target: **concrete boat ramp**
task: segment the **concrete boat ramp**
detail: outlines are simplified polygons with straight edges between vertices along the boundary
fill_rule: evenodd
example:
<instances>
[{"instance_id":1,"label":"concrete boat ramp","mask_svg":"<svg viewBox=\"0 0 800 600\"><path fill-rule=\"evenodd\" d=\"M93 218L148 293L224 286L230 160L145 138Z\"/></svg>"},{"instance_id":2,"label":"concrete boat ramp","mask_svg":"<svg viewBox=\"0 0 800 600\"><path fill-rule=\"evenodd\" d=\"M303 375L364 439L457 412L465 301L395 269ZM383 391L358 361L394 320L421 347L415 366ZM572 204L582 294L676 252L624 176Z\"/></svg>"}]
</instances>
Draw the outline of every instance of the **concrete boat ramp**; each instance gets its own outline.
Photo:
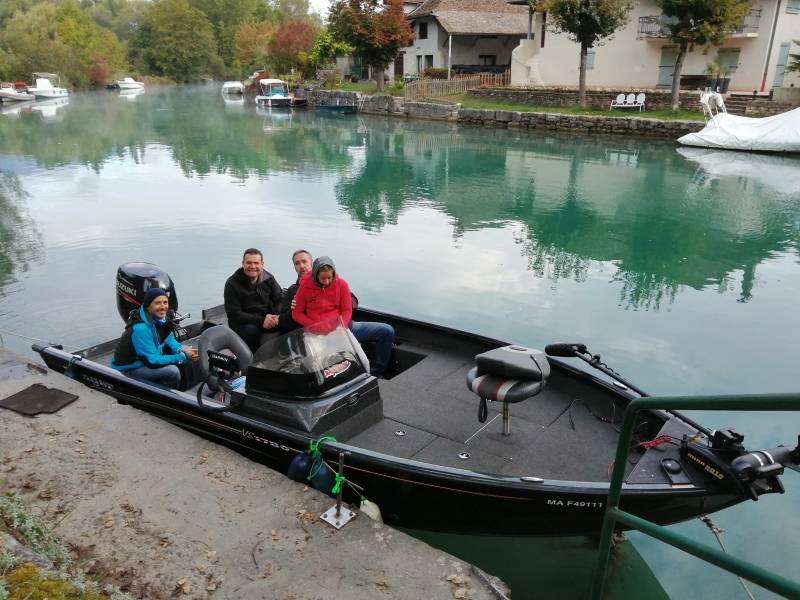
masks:
<instances>
[{"instance_id":1,"label":"concrete boat ramp","mask_svg":"<svg viewBox=\"0 0 800 600\"><path fill-rule=\"evenodd\" d=\"M53 525L75 560L93 579L118 585L133 596L155 600L170 598L280 599L293 600L451 599L496 600L506 587L493 577L488 579L466 563L361 514L338 532L317 517L334 503L329 497L220 446L90 389L0 348L0 399L38 383L78 395L78 399L56 413L27 417L6 409L0 409L0 492L20 494Z\"/></svg>"}]
</instances>

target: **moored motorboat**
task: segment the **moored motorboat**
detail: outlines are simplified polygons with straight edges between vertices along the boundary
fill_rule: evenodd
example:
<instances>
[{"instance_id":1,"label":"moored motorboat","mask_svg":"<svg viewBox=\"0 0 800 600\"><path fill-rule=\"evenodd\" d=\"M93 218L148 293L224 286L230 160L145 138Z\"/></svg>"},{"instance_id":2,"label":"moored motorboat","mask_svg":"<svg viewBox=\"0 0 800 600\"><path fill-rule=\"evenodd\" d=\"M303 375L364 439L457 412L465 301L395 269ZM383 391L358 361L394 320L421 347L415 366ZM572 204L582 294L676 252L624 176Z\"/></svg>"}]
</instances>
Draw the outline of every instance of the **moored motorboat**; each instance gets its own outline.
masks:
<instances>
[{"instance_id":1,"label":"moored motorboat","mask_svg":"<svg viewBox=\"0 0 800 600\"><path fill-rule=\"evenodd\" d=\"M144 89L145 83L137 81L130 77L127 76L122 79L116 81L116 86L121 90L137 90Z\"/></svg>"},{"instance_id":2,"label":"moored motorboat","mask_svg":"<svg viewBox=\"0 0 800 600\"><path fill-rule=\"evenodd\" d=\"M243 82L239 81L225 81L222 86L221 91L223 97L228 96L243 96L245 92L245 86Z\"/></svg>"},{"instance_id":3,"label":"moored motorboat","mask_svg":"<svg viewBox=\"0 0 800 600\"><path fill-rule=\"evenodd\" d=\"M380 507L385 522L408 527L461 533L511 535L576 535L596 533L600 529L609 488L608 475L618 441L617 423L628 402L646 394L606 367L581 344L552 344L545 353L481 336L374 311L356 310L354 319L389 322L398 334L394 362L380 382L370 375L346 328L334 325L323 330L298 330L276 337L251 355L225 325L224 311L219 307L205 311L203 321L177 330L184 343L198 347L201 359L196 365L193 385L185 391L163 388L126 377L109 366L116 339L71 355L57 346L34 346L47 365L99 391L238 449L283 472L315 441L331 468L343 459L345 478ZM642 411L636 426L638 461L628 471L622 493L622 509L658 523L673 523L782 490L777 467L761 472L756 463L766 456L775 464L796 467L798 448L780 448L761 454L747 452L735 431L710 431L678 412ZM117 283L118 309L124 318L152 285L171 291L171 308L178 310L173 284L163 271L144 262L120 266ZM599 372L595 374L567 362L568 357L583 359ZM232 349L236 358L221 353Z\"/></svg>"},{"instance_id":4,"label":"moored motorboat","mask_svg":"<svg viewBox=\"0 0 800 600\"><path fill-rule=\"evenodd\" d=\"M33 73L35 85L28 88L28 92L32 93L37 100L41 99L68 98L68 89L58 86L59 80L58 75L50 73ZM52 84L54 79L57 85Z\"/></svg>"},{"instance_id":5,"label":"moored motorboat","mask_svg":"<svg viewBox=\"0 0 800 600\"><path fill-rule=\"evenodd\" d=\"M22 102L34 100L35 96L31 93L27 91L27 87L23 88L19 88L12 83L5 83L0 84L0 102L6 103L17 102Z\"/></svg>"},{"instance_id":6,"label":"moored motorboat","mask_svg":"<svg viewBox=\"0 0 800 600\"><path fill-rule=\"evenodd\" d=\"M292 103L292 98L286 82L281 79L259 79L259 93L255 98L256 104L270 108L290 108Z\"/></svg>"}]
</instances>

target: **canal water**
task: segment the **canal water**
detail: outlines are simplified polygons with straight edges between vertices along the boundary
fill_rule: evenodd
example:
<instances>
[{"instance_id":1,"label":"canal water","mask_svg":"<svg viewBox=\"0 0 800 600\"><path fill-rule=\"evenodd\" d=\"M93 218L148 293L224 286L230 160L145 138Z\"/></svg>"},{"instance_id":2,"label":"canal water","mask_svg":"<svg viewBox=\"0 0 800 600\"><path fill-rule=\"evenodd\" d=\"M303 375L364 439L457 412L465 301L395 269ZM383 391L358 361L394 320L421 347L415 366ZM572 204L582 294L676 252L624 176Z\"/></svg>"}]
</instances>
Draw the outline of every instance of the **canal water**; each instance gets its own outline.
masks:
<instances>
[{"instance_id":1,"label":"canal water","mask_svg":"<svg viewBox=\"0 0 800 600\"><path fill-rule=\"evenodd\" d=\"M554 341L581 341L618 371L655 395L798 392L800 189L800 158L679 149L670 141L457 127L451 124L360 116L322 116L313 112L261 113L251 104L225 103L216 86L154 89L133 97L111 92L72 94L67 105L0 108L0 335L8 348L30 355L28 336L79 348L118 336L122 326L113 301L116 266L130 260L160 264L175 280L181 309L199 317L201 308L221 303L224 279L239 265L244 247L262 248L268 268L284 286L295 279L289 255L299 247L331 255L365 306L538 347ZM515 598L576 597L589 586L594 546L585 540L475 539L414 533L485 568L512 583ZM744 504L714 516L728 551L788 576L795 576L800 524L800 482L797 473L784 476L787 493ZM635 533L615 564L616 597L656 597L659 584L672 597L747 598L736 578ZM800 425L797 413L718 413L695 415L712 428L737 427L754 448L796 443ZM675 529L713 546L717 542L701 522L675 525ZM771 597L756 587L756 598Z\"/></svg>"}]
</instances>

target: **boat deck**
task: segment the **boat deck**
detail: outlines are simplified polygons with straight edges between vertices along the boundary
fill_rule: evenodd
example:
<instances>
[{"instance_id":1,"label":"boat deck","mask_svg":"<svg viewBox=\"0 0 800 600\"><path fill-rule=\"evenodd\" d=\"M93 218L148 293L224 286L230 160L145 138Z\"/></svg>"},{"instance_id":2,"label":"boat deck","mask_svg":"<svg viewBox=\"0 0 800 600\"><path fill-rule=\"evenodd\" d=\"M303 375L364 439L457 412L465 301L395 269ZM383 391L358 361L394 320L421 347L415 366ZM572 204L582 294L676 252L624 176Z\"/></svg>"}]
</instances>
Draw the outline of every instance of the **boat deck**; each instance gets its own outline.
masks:
<instances>
[{"instance_id":1,"label":"boat deck","mask_svg":"<svg viewBox=\"0 0 800 600\"><path fill-rule=\"evenodd\" d=\"M618 439L614 426L595 417L592 413L610 421L614 413L621 418L622 407L613 407L613 395L597 399L597 390L571 380L555 369L546 388L538 395L523 402L510 405L510 437L502 434L502 403L490 403L488 420L482 424L477 419L479 398L466 387L466 374L473 365L474 354L455 354L452 349L428 345L420 346L401 341L400 349L426 355L424 359L390 380L381 380L379 385L383 401L384 419L346 442L353 445L423 462L495 474L578 480L605 481L608 467L614 456Z\"/></svg>"}]
</instances>

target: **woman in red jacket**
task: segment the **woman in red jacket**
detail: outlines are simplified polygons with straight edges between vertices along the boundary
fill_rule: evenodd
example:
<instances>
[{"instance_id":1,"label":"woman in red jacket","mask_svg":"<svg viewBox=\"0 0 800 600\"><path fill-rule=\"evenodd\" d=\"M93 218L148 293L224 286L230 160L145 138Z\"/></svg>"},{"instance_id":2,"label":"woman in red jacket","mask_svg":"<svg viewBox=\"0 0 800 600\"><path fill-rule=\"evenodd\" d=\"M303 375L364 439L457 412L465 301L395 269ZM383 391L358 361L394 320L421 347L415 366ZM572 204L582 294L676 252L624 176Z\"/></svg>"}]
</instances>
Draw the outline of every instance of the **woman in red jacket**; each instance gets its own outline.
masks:
<instances>
[{"instance_id":1,"label":"woman in red jacket","mask_svg":"<svg viewBox=\"0 0 800 600\"><path fill-rule=\"evenodd\" d=\"M292 319L305 328L317 323L333 321L340 316L345 326L350 328L356 339L361 343L369 342L375 344L375 351L370 364L370 372L376 376L382 376L390 360L394 337L394 330L389 324L374 322L353 322L351 296L349 286L345 280L337 275L333 261L328 256L321 256L314 261L312 271L302 277L295 299L297 303L292 311Z\"/></svg>"}]
</instances>

